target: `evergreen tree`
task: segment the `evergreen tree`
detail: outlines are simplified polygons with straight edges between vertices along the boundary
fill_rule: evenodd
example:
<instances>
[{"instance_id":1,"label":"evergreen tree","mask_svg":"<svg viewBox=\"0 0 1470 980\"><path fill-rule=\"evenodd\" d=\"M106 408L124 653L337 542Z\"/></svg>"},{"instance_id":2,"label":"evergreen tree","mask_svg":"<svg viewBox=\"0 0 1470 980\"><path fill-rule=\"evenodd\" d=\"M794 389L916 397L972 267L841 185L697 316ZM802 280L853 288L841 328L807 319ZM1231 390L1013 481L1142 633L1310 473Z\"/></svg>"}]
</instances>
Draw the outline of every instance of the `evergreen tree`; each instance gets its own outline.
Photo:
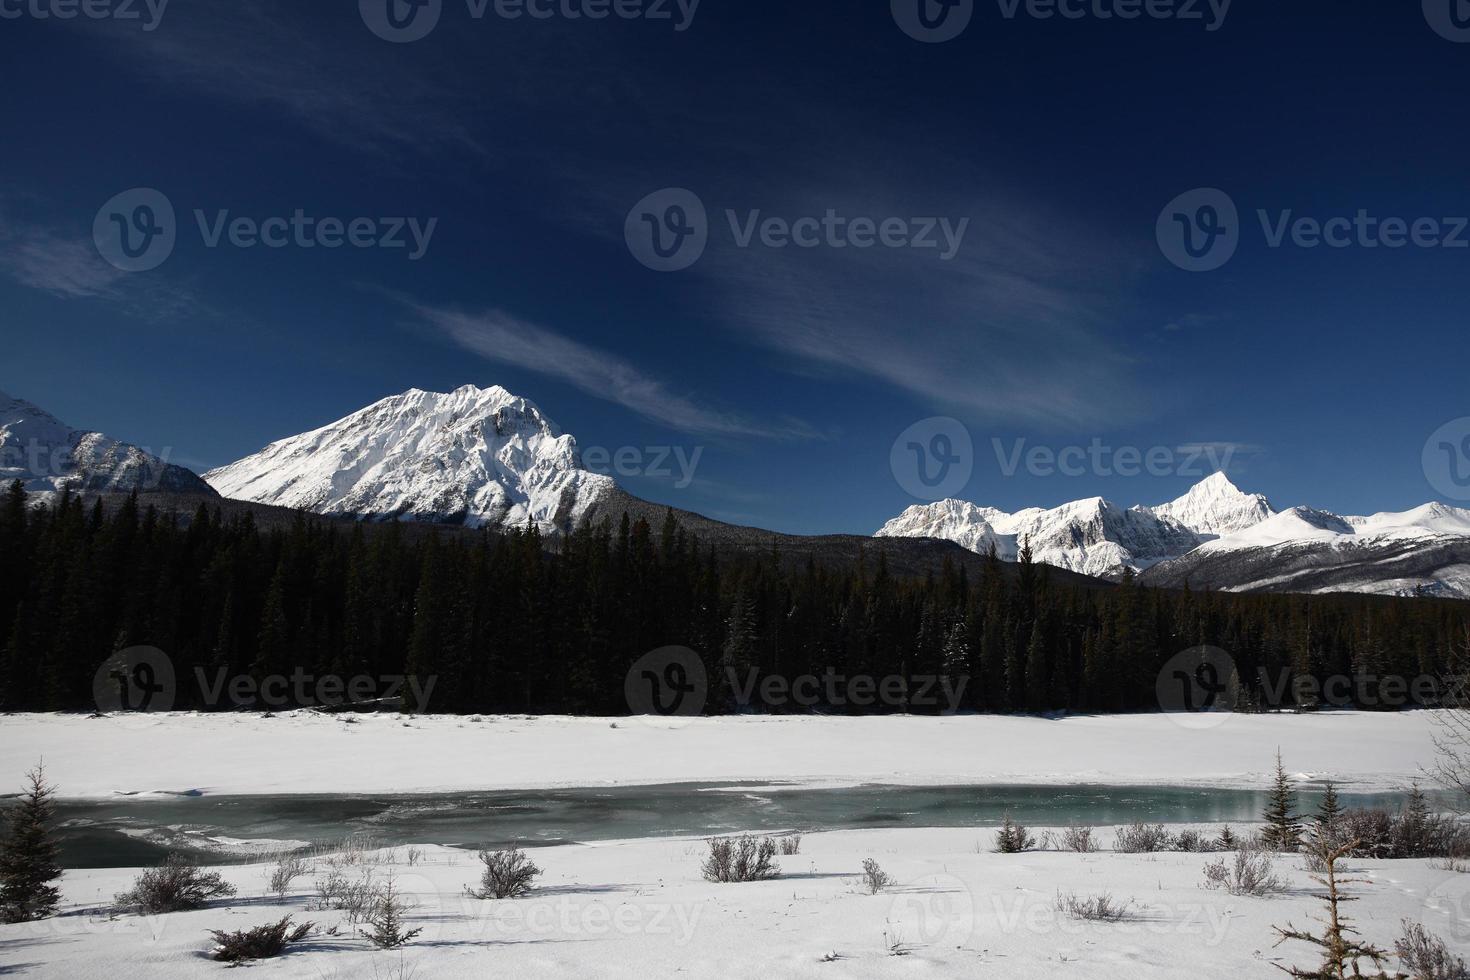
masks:
<instances>
[{"instance_id":1,"label":"evergreen tree","mask_svg":"<svg viewBox=\"0 0 1470 980\"><path fill-rule=\"evenodd\" d=\"M1267 825L1262 831L1262 840L1270 850L1286 853L1298 851L1301 843L1301 826L1300 817L1295 811L1297 801L1284 768L1280 751L1278 749L1275 775L1263 819Z\"/></svg>"},{"instance_id":2,"label":"evergreen tree","mask_svg":"<svg viewBox=\"0 0 1470 980\"><path fill-rule=\"evenodd\" d=\"M1323 798L1319 804L1313 828L1313 838L1319 849L1338 844L1337 833L1342 816L1342 810L1335 784L1328 780Z\"/></svg>"},{"instance_id":3,"label":"evergreen tree","mask_svg":"<svg viewBox=\"0 0 1470 980\"><path fill-rule=\"evenodd\" d=\"M1277 946L1289 940L1309 943L1321 950L1322 962L1317 969L1309 971L1294 967L1285 970L1290 976L1304 980L1346 980L1350 977L1368 980L1409 980L1403 974L1392 976L1379 970L1373 973L1363 973L1359 961L1367 960L1376 968L1388 957L1386 951L1354 938L1357 934L1349 919L1342 914L1341 905L1356 899L1344 893L1343 886L1362 882L1337 877L1337 863L1352 851L1354 844L1350 843L1324 853L1325 873L1312 877L1327 890L1323 900L1328 906L1328 917L1321 921L1325 927L1324 935L1318 936L1293 927L1275 928L1279 936Z\"/></svg>"},{"instance_id":4,"label":"evergreen tree","mask_svg":"<svg viewBox=\"0 0 1470 980\"><path fill-rule=\"evenodd\" d=\"M50 883L62 877L62 869L58 862L59 848L51 836L50 825L54 816L54 787L46 783L43 766L39 765L27 774L27 782L19 802L6 816L6 838L0 846L0 920L13 923L45 918L54 914L60 901L60 889Z\"/></svg>"}]
</instances>

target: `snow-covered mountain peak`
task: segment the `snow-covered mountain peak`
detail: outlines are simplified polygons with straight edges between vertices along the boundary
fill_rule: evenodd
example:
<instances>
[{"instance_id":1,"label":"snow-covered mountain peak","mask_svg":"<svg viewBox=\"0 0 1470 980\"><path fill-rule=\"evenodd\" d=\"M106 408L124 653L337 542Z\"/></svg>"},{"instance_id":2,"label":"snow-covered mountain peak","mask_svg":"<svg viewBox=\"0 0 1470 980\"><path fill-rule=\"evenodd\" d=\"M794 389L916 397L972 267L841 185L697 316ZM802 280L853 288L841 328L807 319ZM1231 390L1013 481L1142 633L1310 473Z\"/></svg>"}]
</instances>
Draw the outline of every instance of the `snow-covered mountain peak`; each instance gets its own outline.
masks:
<instances>
[{"instance_id":1,"label":"snow-covered mountain peak","mask_svg":"<svg viewBox=\"0 0 1470 980\"><path fill-rule=\"evenodd\" d=\"M1187 493L1173 501L1158 506L1136 508L1158 517L1173 519L1206 540L1245 530L1268 519L1276 513L1265 495L1247 493L1239 489L1224 472L1216 472L1191 488Z\"/></svg>"},{"instance_id":2,"label":"snow-covered mountain peak","mask_svg":"<svg viewBox=\"0 0 1470 980\"><path fill-rule=\"evenodd\" d=\"M192 472L171 464L138 447L111 438L99 432L73 429L33 403L0 392L0 482L7 484L19 478L28 492L43 493L69 489L75 492L144 492L157 491L214 494L208 485Z\"/></svg>"},{"instance_id":3,"label":"snow-covered mountain peak","mask_svg":"<svg viewBox=\"0 0 1470 980\"><path fill-rule=\"evenodd\" d=\"M1251 527L1275 513L1262 495L1242 493L1221 473L1200 482L1177 501L1155 507L1139 506L1126 510L1098 495L1044 509L1035 507L1012 514L956 500L911 507L877 532L879 536L933 537L952 541L982 553L993 545L1001 557L1014 561L1022 543L1028 540L1037 561L1095 576L1118 576L1126 566L1137 571L1179 556L1220 535Z\"/></svg>"},{"instance_id":4,"label":"snow-covered mountain peak","mask_svg":"<svg viewBox=\"0 0 1470 980\"><path fill-rule=\"evenodd\" d=\"M446 393L412 389L385 399L319 429L273 443L254 455L204 475L224 496L333 514L380 519L401 518L505 527L534 525L553 534L578 521L591 505L615 487L611 479L583 469L574 437L562 433L533 403L498 386L465 385Z\"/></svg>"}]
</instances>

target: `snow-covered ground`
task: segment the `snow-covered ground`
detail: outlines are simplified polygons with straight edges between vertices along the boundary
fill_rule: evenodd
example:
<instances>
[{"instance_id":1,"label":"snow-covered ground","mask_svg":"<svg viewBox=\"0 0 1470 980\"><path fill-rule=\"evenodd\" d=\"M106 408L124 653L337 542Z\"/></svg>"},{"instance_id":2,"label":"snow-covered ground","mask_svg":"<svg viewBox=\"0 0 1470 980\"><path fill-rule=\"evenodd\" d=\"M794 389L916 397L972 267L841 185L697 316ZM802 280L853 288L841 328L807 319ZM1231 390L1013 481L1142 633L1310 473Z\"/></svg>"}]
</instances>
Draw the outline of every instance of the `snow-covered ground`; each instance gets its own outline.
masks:
<instances>
[{"instance_id":1,"label":"snow-covered ground","mask_svg":"<svg viewBox=\"0 0 1470 980\"><path fill-rule=\"evenodd\" d=\"M349 716L296 712L268 718L254 714L122 714L102 718L45 714L0 716L0 776L17 788L21 774L43 758L49 775L66 798L99 798L121 794L201 792L206 794L401 793L731 781L787 781L810 785L881 783L913 785L1105 783L1260 788L1280 746L1292 773L1305 779L1330 777L1355 790L1397 789L1420 777L1434 759L1432 712L1382 713L1330 712L1306 715L1171 715L1079 716L1060 719L985 716L824 718L818 717L734 717L686 720L543 717Z\"/></svg>"},{"instance_id":2,"label":"snow-covered ground","mask_svg":"<svg viewBox=\"0 0 1470 980\"><path fill-rule=\"evenodd\" d=\"M319 927L293 954L251 967L267 976L301 978L636 978L927 978L931 977L1078 978L1264 978L1280 975L1271 964L1316 965L1312 950L1294 943L1273 950L1273 925L1306 925L1321 908L1298 856L1277 860L1289 890L1273 898L1235 897L1200 887L1207 854L991 854L992 832L977 829L841 831L805 837L798 856L781 858L783 877L753 884L708 884L700 877L701 842L669 839L546 848L530 855L544 871L537 894L515 901L478 901L462 894L477 878L474 854L442 848L425 848L425 859L409 867L404 850L374 867L413 902L409 925L425 931L400 953L375 952L335 911L307 911L314 897L311 877L300 879L284 901L266 893L264 865L224 868L240 894L201 911L154 917L109 917L104 907L135 875L126 870L68 872L64 881L66 913L48 922L0 927L0 975L97 980L125 975L161 980L203 977L226 969L206 958L210 929L244 929L292 914ZM1462 954L1470 952L1470 876L1440 871L1423 861L1356 861L1350 866L1372 883L1357 887L1352 913L1367 939L1389 947L1405 918L1421 921ZM1076 922L1053 908L1058 891L1086 897L1106 893L1135 903L1138 919L1110 924ZM897 882L883 895L862 894L855 880L866 857L874 858Z\"/></svg>"}]
</instances>

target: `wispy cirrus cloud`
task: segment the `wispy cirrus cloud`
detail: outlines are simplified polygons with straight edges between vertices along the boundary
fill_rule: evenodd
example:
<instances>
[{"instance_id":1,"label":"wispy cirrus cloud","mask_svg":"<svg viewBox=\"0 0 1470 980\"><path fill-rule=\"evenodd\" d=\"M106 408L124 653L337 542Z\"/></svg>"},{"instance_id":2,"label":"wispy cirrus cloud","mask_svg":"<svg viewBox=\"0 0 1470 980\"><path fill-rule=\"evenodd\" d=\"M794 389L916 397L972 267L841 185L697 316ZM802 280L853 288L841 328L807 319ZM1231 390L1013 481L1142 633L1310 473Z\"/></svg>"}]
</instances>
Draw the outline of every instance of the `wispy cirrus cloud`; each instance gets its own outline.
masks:
<instances>
[{"instance_id":1,"label":"wispy cirrus cloud","mask_svg":"<svg viewBox=\"0 0 1470 980\"><path fill-rule=\"evenodd\" d=\"M484 152L484 147L455 111L456 92L430 75L402 66L402 57L368 34L353 3L332 4L304 12L297 4L266 0L257 3L204 5L171 13L166 29L121 37L104 26L93 27L94 40L116 59L168 86L284 113L319 137L355 148L382 152L408 148Z\"/></svg>"},{"instance_id":2,"label":"wispy cirrus cloud","mask_svg":"<svg viewBox=\"0 0 1470 980\"><path fill-rule=\"evenodd\" d=\"M648 375L625 359L498 310L473 313L412 303L413 311L458 345L490 361L508 364L558 379L596 397L618 404L645 418L683 432L704 436L790 440L816 438L814 429L794 419L771 424L712 407L671 390L665 383Z\"/></svg>"},{"instance_id":3,"label":"wispy cirrus cloud","mask_svg":"<svg viewBox=\"0 0 1470 980\"><path fill-rule=\"evenodd\" d=\"M42 290L63 298L115 296L117 284L126 274L105 262L90 241L67 237L41 227L17 227L0 222L0 265L18 284Z\"/></svg>"}]
</instances>

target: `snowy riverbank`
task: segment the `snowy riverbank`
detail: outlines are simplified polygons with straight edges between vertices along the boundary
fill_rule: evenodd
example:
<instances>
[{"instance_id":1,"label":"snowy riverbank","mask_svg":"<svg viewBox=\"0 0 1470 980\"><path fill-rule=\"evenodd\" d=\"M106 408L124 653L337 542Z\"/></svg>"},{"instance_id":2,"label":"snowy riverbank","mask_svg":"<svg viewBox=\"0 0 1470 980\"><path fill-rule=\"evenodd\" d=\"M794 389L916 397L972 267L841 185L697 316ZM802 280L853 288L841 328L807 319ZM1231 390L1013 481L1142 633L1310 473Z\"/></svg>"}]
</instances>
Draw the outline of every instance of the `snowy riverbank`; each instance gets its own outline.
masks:
<instances>
[{"instance_id":1,"label":"snowy riverbank","mask_svg":"<svg viewBox=\"0 0 1470 980\"><path fill-rule=\"evenodd\" d=\"M1043 718L982 716L928 717L735 717L683 720L494 716L325 715L295 711L273 717L250 714L120 714L96 719L80 715L20 714L0 718L0 786L18 785L21 774L41 759L64 798L97 798L125 794L411 793L730 781L778 781L814 785L874 783L925 785L1104 783L1128 785L1262 787L1280 745L1290 772L1302 780L1332 778L1355 790L1398 789L1419 778L1434 759L1432 712L1203 716L1140 715Z\"/></svg>"},{"instance_id":2,"label":"snowy riverbank","mask_svg":"<svg viewBox=\"0 0 1470 980\"><path fill-rule=\"evenodd\" d=\"M205 910L154 917L109 917L104 905L135 876L130 870L67 872L64 916L41 923L0 927L0 973L98 980L126 972L163 980L209 976L226 968L205 958L209 929L244 929L292 914L319 929L288 956L253 967L277 978L524 976L528 977L891 978L998 976L1010 978L1236 978L1280 975L1271 964L1315 965L1312 950L1295 943L1273 950L1272 925L1308 924L1321 907L1298 856L1277 859L1288 890L1270 898L1238 897L1200 887L1208 854L991 853L992 832L926 829L839 832L807 836L797 856L781 858L783 878L751 884L710 884L700 879L701 842L665 839L537 849L530 855L545 872L533 897L515 901L477 901L462 894L479 868L473 853L430 847L412 868L402 850L372 863L379 879L390 874L413 905L408 925L425 931L401 953L376 952L334 911L307 911L314 896L311 876L300 879L284 900L266 893L263 865L223 868L240 893ZM1470 875L1438 871L1425 861L1354 861L1355 876L1369 879L1351 910L1368 940L1391 946L1405 918L1423 922L1460 953L1470 952ZM1054 909L1058 891L1133 900L1138 918L1118 923L1082 923ZM864 894L855 880L866 857L875 858L897 883L883 895Z\"/></svg>"}]
</instances>

